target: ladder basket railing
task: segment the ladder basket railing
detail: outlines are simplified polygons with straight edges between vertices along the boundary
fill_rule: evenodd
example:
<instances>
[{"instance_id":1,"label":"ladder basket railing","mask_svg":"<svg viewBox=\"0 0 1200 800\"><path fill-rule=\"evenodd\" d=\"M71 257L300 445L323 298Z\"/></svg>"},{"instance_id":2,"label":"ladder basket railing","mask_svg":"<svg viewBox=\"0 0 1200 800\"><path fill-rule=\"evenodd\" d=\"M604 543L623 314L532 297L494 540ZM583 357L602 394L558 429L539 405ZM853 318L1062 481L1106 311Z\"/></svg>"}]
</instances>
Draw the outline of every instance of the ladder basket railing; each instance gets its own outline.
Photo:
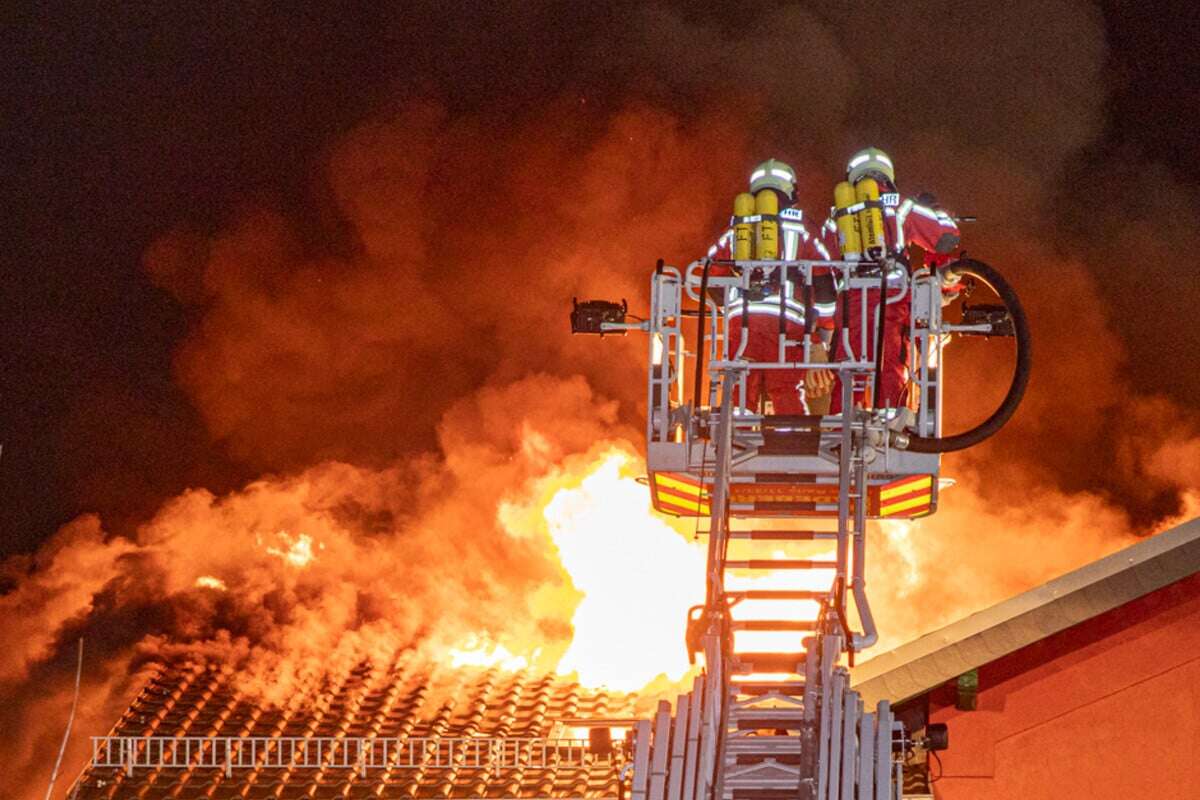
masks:
<instances>
[{"instance_id":1,"label":"ladder basket railing","mask_svg":"<svg viewBox=\"0 0 1200 800\"><path fill-rule=\"evenodd\" d=\"M912 273L897 263L803 260L718 262L700 259L682 270L671 266L659 267L652 276L650 314L645 327L649 334L649 355L647 435L650 442L685 442L696 433L694 421L705 407L715 408L722 373L731 372L737 376L738 400L734 412L741 424L752 424L759 418L746 405L746 384L756 374L779 369L829 369L844 382L871 387L876 369L872 345L885 304L910 303L907 358L918 399L914 430L923 437L940 435L942 322L940 280L927 268ZM740 348L731 350L734 326L748 327L751 314L773 314L780 320L775 358L745 359L747 336L742 334ZM829 341L830 329L818 330L818 316L829 318L833 303L817 303L815 285L823 280L836 286L835 342ZM832 361L814 351L821 338L835 356ZM872 305L882 285L887 287L885 303ZM789 321L803 326L804 335L790 333ZM828 427L839 427L838 417L828 417Z\"/></svg>"}]
</instances>

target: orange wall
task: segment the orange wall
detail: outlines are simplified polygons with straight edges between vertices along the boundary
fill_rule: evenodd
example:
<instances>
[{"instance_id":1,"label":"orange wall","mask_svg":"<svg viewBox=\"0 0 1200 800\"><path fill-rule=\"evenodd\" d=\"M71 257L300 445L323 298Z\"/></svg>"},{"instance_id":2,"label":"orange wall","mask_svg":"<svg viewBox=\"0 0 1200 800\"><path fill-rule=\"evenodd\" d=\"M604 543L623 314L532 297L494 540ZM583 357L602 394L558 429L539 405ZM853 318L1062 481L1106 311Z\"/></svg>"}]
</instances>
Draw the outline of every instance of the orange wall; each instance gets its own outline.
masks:
<instances>
[{"instance_id":1,"label":"orange wall","mask_svg":"<svg viewBox=\"0 0 1200 800\"><path fill-rule=\"evenodd\" d=\"M1092 800L1200 798L1200 577L1199 573L980 668L977 711L956 711L952 685L935 691L930 698L930 720L949 724L951 748L941 754L945 774L934 786L935 797L945 800L1027 800L1077 798Z\"/></svg>"}]
</instances>

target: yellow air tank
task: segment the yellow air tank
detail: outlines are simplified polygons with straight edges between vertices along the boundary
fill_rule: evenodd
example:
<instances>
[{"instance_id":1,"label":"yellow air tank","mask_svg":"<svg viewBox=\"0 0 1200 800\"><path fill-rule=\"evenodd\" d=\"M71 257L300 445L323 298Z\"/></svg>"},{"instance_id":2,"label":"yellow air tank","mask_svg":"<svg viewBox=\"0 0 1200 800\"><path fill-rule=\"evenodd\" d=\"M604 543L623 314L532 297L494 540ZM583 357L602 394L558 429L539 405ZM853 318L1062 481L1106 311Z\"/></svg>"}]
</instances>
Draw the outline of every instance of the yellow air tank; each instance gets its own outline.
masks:
<instances>
[{"instance_id":1,"label":"yellow air tank","mask_svg":"<svg viewBox=\"0 0 1200 800\"><path fill-rule=\"evenodd\" d=\"M886 244L878 183L873 178L862 178L855 186L856 198L858 202L868 204L858 214L863 250L869 259L879 259L884 255Z\"/></svg>"},{"instance_id":2,"label":"yellow air tank","mask_svg":"<svg viewBox=\"0 0 1200 800\"><path fill-rule=\"evenodd\" d=\"M747 193L739 193L734 200L734 235L733 258L737 260L747 260L754 257L754 224L748 219L754 215L756 208L756 201L754 195Z\"/></svg>"},{"instance_id":3,"label":"yellow air tank","mask_svg":"<svg viewBox=\"0 0 1200 800\"><path fill-rule=\"evenodd\" d=\"M760 218L756 225L756 258L763 260L773 260L778 258L779 248L778 197L771 189L764 189L759 191L755 197L756 212Z\"/></svg>"},{"instance_id":4,"label":"yellow air tank","mask_svg":"<svg viewBox=\"0 0 1200 800\"><path fill-rule=\"evenodd\" d=\"M856 196L854 188L849 182L843 181L836 184L834 191L835 221L837 226L841 257L846 260L856 260L862 255L862 245L858 216L849 209L856 203Z\"/></svg>"}]
</instances>

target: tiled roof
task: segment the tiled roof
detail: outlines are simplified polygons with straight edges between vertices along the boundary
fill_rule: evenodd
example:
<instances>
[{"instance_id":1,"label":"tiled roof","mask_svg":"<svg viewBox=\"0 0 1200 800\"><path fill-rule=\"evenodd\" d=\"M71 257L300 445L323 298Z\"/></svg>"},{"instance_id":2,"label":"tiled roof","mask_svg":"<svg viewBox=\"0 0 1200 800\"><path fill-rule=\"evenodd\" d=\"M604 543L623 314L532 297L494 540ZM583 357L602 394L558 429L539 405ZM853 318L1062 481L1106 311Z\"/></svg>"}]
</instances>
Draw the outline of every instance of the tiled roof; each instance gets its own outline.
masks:
<instances>
[{"instance_id":1,"label":"tiled roof","mask_svg":"<svg viewBox=\"0 0 1200 800\"><path fill-rule=\"evenodd\" d=\"M239 691L237 676L211 666L163 667L146 684L111 731L112 736L195 737L469 737L562 737L562 720L628 718L635 713L635 696L586 690L557 676L474 668L432 671L424 664L405 659L383 670L362 664L343 675L325 675L317 691L285 707L268 706ZM131 798L364 798L368 797L479 798L617 797L617 768L615 760L590 759L591 763L524 767L374 768L363 771L341 767L273 768L265 766L226 770L194 765L189 767L142 768L130 774L118 767L88 767L68 796L79 800Z\"/></svg>"}]
</instances>

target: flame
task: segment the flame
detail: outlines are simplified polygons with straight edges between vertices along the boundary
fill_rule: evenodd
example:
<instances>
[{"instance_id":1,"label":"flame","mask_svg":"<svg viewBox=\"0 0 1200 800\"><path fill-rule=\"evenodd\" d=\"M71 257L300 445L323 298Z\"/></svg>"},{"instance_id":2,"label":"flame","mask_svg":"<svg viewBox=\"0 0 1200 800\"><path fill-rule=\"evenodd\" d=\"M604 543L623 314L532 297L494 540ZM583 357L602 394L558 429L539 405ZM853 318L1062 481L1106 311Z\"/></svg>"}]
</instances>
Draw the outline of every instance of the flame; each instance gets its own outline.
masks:
<instances>
[{"instance_id":1,"label":"flame","mask_svg":"<svg viewBox=\"0 0 1200 800\"><path fill-rule=\"evenodd\" d=\"M893 584L895 596L899 599L907 597L917 590L922 583L919 565L920 560L917 543L913 536L918 523L907 521L886 521L879 524L886 540L889 551L896 558L899 574L894 576Z\"/></svg>"},{"instance_id":2,"label":"flame","mask_svg":"<svg viewBox=\"0 0 1200 800\"><path fill-rule=\"evenodd\" d=\"M531 660L524 656L513 654L506 646L494 642L484 634L472 634L459 646L448 649L447 658L451 666L456 668L465 666L498 668L510 672L514 672L528 668Z\"/></svg>"},{"instance_id":3,"label":"flame","mask_svg":"<svg viewBox=\"0 0 1200 800\"><path fill-rule=\"evenodd\" d=\"M634 478L643 466L627 453L611 449L587 467L585 476L574 485L558 488L542 511L547 529L573 585L584 595L573 615L574 638L557 666L560 674L575 673L583 684L635 691L661 675L674 682L688 674L689 665L682 637L688 607L704 602L704 547L692 542L652 511L647 489Z\"/></svg>"}]
</instances>

